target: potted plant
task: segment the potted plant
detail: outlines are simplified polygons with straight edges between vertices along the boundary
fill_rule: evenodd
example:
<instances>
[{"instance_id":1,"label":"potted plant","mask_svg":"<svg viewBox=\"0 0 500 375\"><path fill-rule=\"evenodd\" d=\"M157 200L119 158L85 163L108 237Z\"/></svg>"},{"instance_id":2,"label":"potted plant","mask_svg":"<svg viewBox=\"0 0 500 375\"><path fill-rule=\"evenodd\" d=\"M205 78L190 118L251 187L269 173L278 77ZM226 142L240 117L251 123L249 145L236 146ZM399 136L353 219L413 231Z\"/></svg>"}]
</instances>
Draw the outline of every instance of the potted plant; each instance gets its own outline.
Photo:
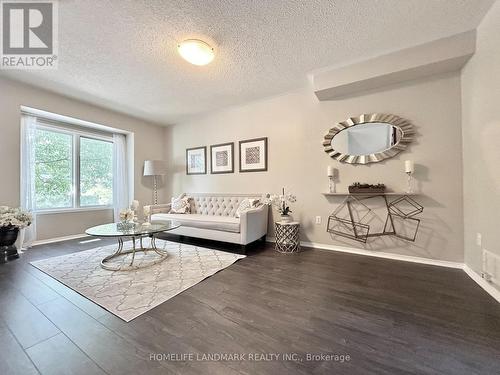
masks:
<instances>
[{"instance_id":1,"label":"potted plant","mask_svg":"<svg viewBox=\"0 0 500 375\"><path fill-rule=\"evenodd\" d=\"M285 195L285 190L283 187L281 195L271 194L267 195L266 203L271 205L277 208L280 213L281 217L281 222L290 222L293 220L289 214L292 212L289 205L296 202L296 196L289 193Z\"/></svg>"},{"instance_id":2,"label":"potted plant","mask_svg":"<svg viewBox=\"0 0 500 375\"><path fill-rule=\"evenodd\" d=\"M27 227L31 225L32 219L31 213L24 211L19 208L13 208L6 206L0 206L0 246L12 246L16 242L19 232L19 230Z\"/></svg>"}]
</instances>

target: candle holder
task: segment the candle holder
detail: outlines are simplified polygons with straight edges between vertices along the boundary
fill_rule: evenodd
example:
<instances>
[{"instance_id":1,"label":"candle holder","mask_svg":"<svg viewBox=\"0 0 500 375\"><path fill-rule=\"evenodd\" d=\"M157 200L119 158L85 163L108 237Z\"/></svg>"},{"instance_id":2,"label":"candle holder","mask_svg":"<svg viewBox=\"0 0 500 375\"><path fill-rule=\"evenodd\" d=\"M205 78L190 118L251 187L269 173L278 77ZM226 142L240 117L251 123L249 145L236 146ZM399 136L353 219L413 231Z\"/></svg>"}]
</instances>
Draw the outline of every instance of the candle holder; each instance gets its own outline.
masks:
<instances>
[{"instance_id":1,"label":"candle holder","mask_svg":"<svg viewBox=\"0 0 500 375\"><path fill-rule=\"evenodd\" d=\"M408 176L407 181L407 193L411 194L412 192L413 194L413 176L412 178L413 173L411 172L406 172L407 176Z\"/></svg>"},{"instance_id":2,"label":"candle holder","mask_svg":"<svg viewBox=\"0 0 500 375\"><path fill-rule=\"evenodd\" d=\"M329 193L335 193L336 191L336 185L334 179L334 177L333 176L329 176Z\"/></svg>"},{"instance_id":3,"label":"candle holder","mask_svg":"<svg viewBox=\"0 0 500 375\"><path fill-rule=\"evenodd\" d=\"M139 201L137 200L133 200L130 205L130 210L134 211L133 212L133 220L132 218L133 223L137 224L138 220L137 213L137 211L139 207Z\"/></svg>"},{"instance_id":4,"label":"candle holder","mask_svg":"<svg viewBox=\"0 0 500 375\"><path fill-rule=\"evenodd\" d=\"M414 166L414 162L411 160L406 160L405 163L405 172L407 175L407 190L406 192L410 194L413 193L413 178Z\"/></svg>"},{"instance_id":5,"label":"candle holder","mask_svg":"<svg viewBox=\"0 0 500 375\"><path fill-rule=\"evenodd\" d=\"M336 191L336 187L335 180L336 170L332 166L328 166L327 169L327 175L329 179L329 193L335 193Z\"/></svg>"},{"instance_id":6,"label":"candle holder","mask_svg":"<svg viewBox=\"0 0 500 375\"><path fill-rule=\"evenodd\" d=\"M143 209L144 221L143 226L147 226L151 225L150 221L151 209L149 206L144 206Z\"/></svg>"}]
</instances>

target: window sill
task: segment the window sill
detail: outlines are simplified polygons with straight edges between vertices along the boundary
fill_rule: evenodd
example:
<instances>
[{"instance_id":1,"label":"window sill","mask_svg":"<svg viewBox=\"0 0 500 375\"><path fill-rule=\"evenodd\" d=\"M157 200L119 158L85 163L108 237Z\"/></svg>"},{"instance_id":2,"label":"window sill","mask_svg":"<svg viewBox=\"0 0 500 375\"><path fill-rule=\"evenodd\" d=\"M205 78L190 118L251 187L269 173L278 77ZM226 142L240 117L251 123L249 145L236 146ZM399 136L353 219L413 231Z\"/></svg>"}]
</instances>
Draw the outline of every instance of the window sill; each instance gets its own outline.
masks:
<instances>
[{"instance_id":1,"label":"window sill","mask_svg":"<svg viewBox=\"0 0 500 375\"><path fill-rule=\"evenodd\" d=\"M79 208L55 209L45 210L35 211L34 214L38 216L39 215L57 214L72 213L80 213L94 211L98 211L113 210L113 206L107 206L103 207L85 207Z\"/></svg>"}]
</instances>

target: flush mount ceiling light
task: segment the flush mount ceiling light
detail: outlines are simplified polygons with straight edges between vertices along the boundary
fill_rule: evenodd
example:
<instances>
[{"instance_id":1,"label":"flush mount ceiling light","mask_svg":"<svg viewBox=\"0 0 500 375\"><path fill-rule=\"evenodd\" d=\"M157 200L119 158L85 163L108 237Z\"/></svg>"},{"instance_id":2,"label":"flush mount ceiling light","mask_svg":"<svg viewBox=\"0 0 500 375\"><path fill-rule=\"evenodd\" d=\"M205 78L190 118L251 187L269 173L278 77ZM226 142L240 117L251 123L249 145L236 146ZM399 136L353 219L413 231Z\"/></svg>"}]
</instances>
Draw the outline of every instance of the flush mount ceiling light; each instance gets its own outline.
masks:
<instances>
[{"instance_id":1,"label":"flush mount ceiling light","mask_svg":"<svg viewBox=\"0 0 500 375\"><path fill-rule=\"evenodd\" d=\"M205 42L201 40L195 39L189 39L185 40L178 45L178 52L184 59L192 64L200 66L205 65L211 62L214 58L214 49L210 45Z\"/></svg>"}]
</instances>

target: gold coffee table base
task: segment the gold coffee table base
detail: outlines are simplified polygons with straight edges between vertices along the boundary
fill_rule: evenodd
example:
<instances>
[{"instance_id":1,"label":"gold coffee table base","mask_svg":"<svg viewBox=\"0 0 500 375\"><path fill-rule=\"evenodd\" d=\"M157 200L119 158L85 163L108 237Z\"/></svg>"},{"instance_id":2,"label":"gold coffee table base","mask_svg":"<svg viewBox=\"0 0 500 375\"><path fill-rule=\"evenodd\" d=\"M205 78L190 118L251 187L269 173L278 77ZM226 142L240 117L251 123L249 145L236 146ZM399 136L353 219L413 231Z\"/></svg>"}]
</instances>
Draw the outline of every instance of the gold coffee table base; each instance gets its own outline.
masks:
<instances>
[{"instance_id":1,"label":"gold coffee table base","mask_svg":"<svg viewBox=\"0 0 500 375\"><path fill-rule=\"evenodd\" d=\"M112 254L102 259L100 263L101 267L104 269L112 271L125 270L132 270L139 267L131 268L130 269L120 266L112 266L105 263L112 259L116 258L123 255L132 254L132 259L128 267L132 267L135 259L135 254L138 252L142 252L153 251L161 257L158 260L147 264L149 266L159 263L166 259L168 256L168 252L161 250L156 247L155 239L154 235L149 237L151 240L151 248L143 248L143 236L129 236L132 238L133 248L129 250L123 250L123 238L118 236L118 249ZM136 246L136 239L139 238L140 242L140 246L138 249Z\"/></svg>"}]
</instances>

